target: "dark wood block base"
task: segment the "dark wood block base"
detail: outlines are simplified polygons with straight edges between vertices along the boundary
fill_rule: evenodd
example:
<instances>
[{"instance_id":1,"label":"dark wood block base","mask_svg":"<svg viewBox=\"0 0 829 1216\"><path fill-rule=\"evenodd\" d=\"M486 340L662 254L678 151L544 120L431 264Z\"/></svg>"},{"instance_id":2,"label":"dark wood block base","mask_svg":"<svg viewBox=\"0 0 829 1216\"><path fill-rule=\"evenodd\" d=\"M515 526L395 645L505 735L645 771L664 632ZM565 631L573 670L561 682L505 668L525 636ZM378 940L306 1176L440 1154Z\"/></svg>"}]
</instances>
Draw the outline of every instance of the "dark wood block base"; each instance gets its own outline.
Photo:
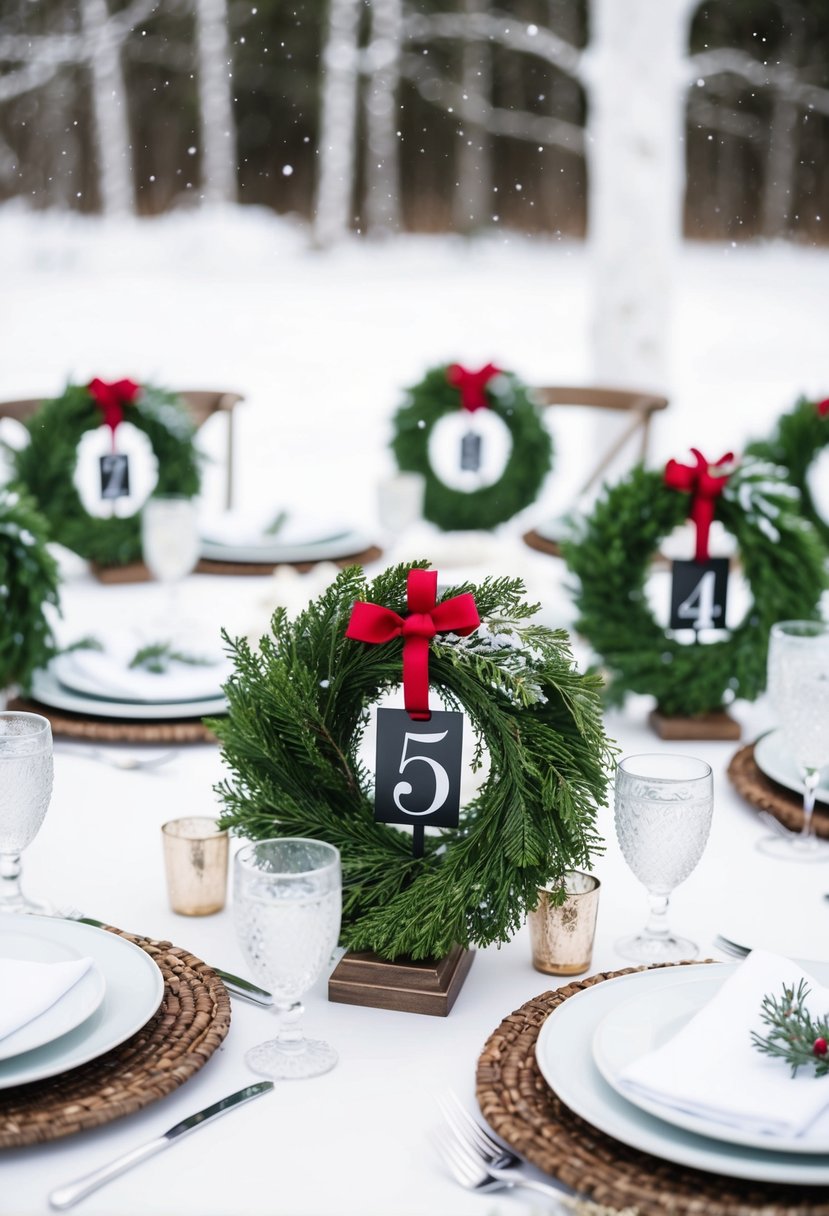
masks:
<instances>
[{"instance_id":1,"label":"dark wood block base","mask_svg":"<svg viewBox=\"0 0 829 1216\"><path fill-rule=\"evenodd\" d=\"M741 736L741 725L724 710L696 716L666 716L657 709L652 711L649 716L649 722L652 728L659 737L666 740L739 740Z\"/></svg>"},{"instance_id":2,"label":"dark wood block base","mask_svg":"<svg viewBox=\"0 0 829 1216\"><path fill-rule=\"evenodd\" d=\"M473 962L475 951L456 946L444 958L437 960L398 960L390 963L371 953L347 952L329 978L328 996L330 1001L368 1007L438 1016L448 1016Z\"/></svg>"}]
</instances>

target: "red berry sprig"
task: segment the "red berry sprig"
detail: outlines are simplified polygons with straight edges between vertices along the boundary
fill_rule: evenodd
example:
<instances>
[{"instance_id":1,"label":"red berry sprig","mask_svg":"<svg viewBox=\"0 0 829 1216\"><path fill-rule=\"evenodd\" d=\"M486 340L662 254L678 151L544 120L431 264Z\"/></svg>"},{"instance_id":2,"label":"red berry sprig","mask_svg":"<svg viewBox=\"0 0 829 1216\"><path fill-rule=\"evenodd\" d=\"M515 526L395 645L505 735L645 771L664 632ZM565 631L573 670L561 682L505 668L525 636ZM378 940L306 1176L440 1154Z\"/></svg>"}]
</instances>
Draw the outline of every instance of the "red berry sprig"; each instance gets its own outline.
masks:
<instances>
[{"instance_id":1,"label":"red berry sprig","mask_svg":"<svg viewBox=\"0 0 829 1216\"><path fill-rule=\"evenodd\" d=\"M752 1045L759 1051L789 1063L793 1078L800 1067L811 1066L815 1077L829 1074L829 1014L817 1019L812 1018L805 1005L809 990L805 980L801 980L796 990L784 985L781 999L767 995L762 999L761 1020L771 1028L767 1036L751 1032Z\"/></svg>"}]
</instances>

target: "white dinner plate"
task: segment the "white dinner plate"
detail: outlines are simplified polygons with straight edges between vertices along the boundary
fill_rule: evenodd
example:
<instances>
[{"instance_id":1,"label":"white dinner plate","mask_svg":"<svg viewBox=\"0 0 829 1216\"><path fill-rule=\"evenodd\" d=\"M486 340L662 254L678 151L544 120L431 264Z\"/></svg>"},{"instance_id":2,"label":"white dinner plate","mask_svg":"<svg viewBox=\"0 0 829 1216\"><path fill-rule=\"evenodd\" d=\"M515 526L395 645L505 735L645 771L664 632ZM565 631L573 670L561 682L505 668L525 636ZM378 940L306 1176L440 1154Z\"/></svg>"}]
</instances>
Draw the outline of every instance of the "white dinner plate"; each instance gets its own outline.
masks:
<instances>
[{"instance_id":1,"label":"white dinner plate","mask_svg":"<svg viewBox=\"0 0 829 1216\"><path fill-rule=\"evenodd\" d=\"M163 974L148 954L133 943L115 934L77 922L37 916L7 914L2 917L0 932L37 938L58 950L65 946L79 955L92 957L106 983L105 995L98 1008L78 1026L52 1041L25 1053L0 1062L0 1090L57 1075L98 1057L118 1046L143 1027L158 1009L164 993Z\"/></svg>"},{"instance_id":2,"label":"white dinner plate","mask_svg":"<svg viewBox=\"0 0 829 1216\"><path fill-rule=\"evenodd\" d=\"M347 529L339 535L299 544L279 544L274 541L258 544L228 544L202 539L201 546L201 555L204 559L219 561L235 561L243 563L281 563L334 560L359 553L371 547L373 542L366 533Z\"/></svg>"},{"instance_id":3,"label":"white dinner plate","mask_svg":"<svg viewBox=\"0 0 829 1216\"><path fill-rule=\"evenodd\" d=\"M134 698L123 694L133 692L129 687L120 686L116 683L121 675L117 665L110 660L107 666L102 668L102 677L98 679L94 669L86 671L73 652L56 656L50 663L50 671L65 690L106 703L163 705L200 703L221 697L221 687L233 670L232 665L222 656L204 666L178 669L187 684L186 695L182 696L182 681L166 674L157 676L145 672L135 673L128 670L123 670L123 679L127 683L138 673ZM112 690L108 691L102 681L108 677L114 682ZM179 691L174 692L178 681Z\"/></svg>"},{"instance_id":4,"label":"white dinner plate","mask_svg":"<svg viewBox=\"0 0 829 1216\"><path fill-rule=\"evenodd\" d=\"M787 788L802 795L804 788L797 767L785 745L782 730L776 729L761 737L755 744L754 757L758 766L765 775ZM829 772L825 767L822 771L821 782L817 790L817 799L829 805Z\"/></svg>"},{"instance_id":5,"label":"white dinner plate","mask_svg":"<svg viewBox=\"0 0 829 1216\"><path fill-rule=\"evenodd\" d=\"M592 1040L599 1023L617 1005L631 996L649 993L658 1001L660 994L678 982L673 968L636 972L593 985L563 1002L544 1022L536 1046L536 1056L542 1075L561 1100L574 1112L600 1130L626 1144L671 1162L729 1176L798 1185L829 1185L829 1159L826 1154L806 1156L733 1145L686 1131L655 1117L622 1098L603 1078L592 1056ZM808 966L820 983L829 983L829 965L817 963ZM683 967L688 982L698 973L710 977L710 963ZM715 964L724 978L733 972L736 965Z\"/></svg>"},{"instance_id":6,"label":"white dinner plate","mask_svg":"<svg viewBox=\"0 0 829 1216\"><path fill-rule=\"evenodd\" d=\"M107 985L100 969L94 962L85 974L54 1004L14 1032L0 1039L0 1061L31 1051L62 1036L76 1027L93 1014L103 1001ZM84 957L78 950L65 943L53 941L29 930L5 926L3 917L0 921L0 957L42 963L68 962Z\"/></svg>"},{"instance_id":7,"label":"white dinner plate","mask_svg":"<svg viewBox=\"0 0 829 1216\"><path fill-rule=\"evenodd\" d=\"M695 1133L733 1144L779 1152L803 1154L829 1154L829 1112L824 1113L802 1136L770 1136L732 1126L657 1102L620 1084L620 1075L627 1066L669 1040L706 1004L716 995L725 979L718 966L712 975L699 974L689 981L677 978L673 986L663 989L656 1001L651 992L641 992L616 1005L600 1022L593 1037L593 1057L603 1077L624 1099L666 1122Z\"/></svg>"},{"instance_id":8,"label":"white dinner plate","mask_svg":"<svg viewBox=\"0 0 829 1216\"><path fill-rule=\"evenodd\" d=\"M32 682L31 692L34 699L49 707L87 715L121 719L166 720L172 718L197 718L226 712L227 704L224 695L193 701L157 703L151 703L105 700L80 694L64 687L50 668L44 668L34 674Z\"/></svg>"}]
</instances>

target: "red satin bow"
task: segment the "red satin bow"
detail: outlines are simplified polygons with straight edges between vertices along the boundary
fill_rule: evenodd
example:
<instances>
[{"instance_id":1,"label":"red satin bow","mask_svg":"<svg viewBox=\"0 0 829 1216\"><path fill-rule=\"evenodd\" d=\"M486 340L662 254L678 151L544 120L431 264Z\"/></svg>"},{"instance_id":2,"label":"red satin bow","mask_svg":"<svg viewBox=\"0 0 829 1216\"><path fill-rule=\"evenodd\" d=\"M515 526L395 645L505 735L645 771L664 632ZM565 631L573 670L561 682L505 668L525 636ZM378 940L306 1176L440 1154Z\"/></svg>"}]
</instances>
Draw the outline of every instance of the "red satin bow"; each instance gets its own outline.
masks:
<instances>
[{"instance_id":1,"label":"red satin bow","mask_svg":"<svg viewBox=\"0 0 829 1216\"><path fill-rule=\"evenodd\" d=\"M141 390L140 385L129 379L124 379L114 382L107 382L95 377L88 386L88 390L103 414L103 424L111 429L114 447L115 431L124 418L124 406L133 403Z\"/></svg>"},{"instance_id":2,"label":"red satin bow","mask_svg":"<svg viewBox=\"0 0 829 1216\"><path fill-rule=\"evenodd\" d=\"M697 449L691 448L697 466L684 465L672 459L668 461L664 474L665 483L671 488L679 491L691 493L693 497L689 517L696 527L696 545L695 560L700 563L709 559L708 547L710 527L713 521L715 500L723 490L728 479L729 473L715 474L714 470L733 461L733 453L727 453L712 465Z\"/></svg>"},{"instance_id":3,"label":"red satin bow","mask_svg":"<svg viewBox=\"0 0 829 1216\"><path fill-rule=\"evenodd\" d=\"M485 393L486 386L490 380L500 373L500 369L489 363L476 372L457 364L450 365L447 369L446 376L449 383L460 390L462 408L470 412L489 406Z\"/></svg>"},{"instance_id":4,"label":"red satin bow","mask_svg":"<svg viewBox=\"0 0 829 1216\"><path fill-rule=\"evenodd\" d=\"M824 417L829 413L829 398L828 398L816 403L816 409L819 416Z\"/></svg>"},{"instance_id":5,"label":"red satin bow","mask_svg":"<svg viewBox=\"0 0 829 1216\"><path fill-rule=\"evenodd\" d=\"M467 592L436 604L437 572L418 569L409 571L407 582L407 605L409 612L405 619L386 607L363 601L355 603L346 632L347 638L374 644L384 643L403 636L403 683L405 708L414 720L430 720L428 659L430 642L438 632L453 632L461 636L468 636L479 626L480 620L473 596Z\"/></svg>"}]
</instances>

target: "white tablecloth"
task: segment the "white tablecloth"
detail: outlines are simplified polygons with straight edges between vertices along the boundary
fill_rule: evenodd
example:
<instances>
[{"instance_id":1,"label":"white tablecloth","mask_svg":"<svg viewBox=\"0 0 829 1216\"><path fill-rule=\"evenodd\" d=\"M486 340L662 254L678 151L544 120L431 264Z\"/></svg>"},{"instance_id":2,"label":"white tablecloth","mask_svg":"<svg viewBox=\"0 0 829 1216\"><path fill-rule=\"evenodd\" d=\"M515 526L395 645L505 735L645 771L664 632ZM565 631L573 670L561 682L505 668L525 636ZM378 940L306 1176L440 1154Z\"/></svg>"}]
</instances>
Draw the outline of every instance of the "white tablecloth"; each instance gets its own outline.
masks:
<instances>
[{"instance_id":1,"label":"white tablecloth","mask_svg":"<svg viewBox=\"0 0 829 1216\"><path fill-rule=\"evenodd\" d=\"M557 981L533 971L526 928L508 946L480 951L450 1017L443 1019L328 1004L324 978L308 996L306 1027L334 1043L341 1056L335 1071L314 1080L279 1084L273 1093L211 1125L86 1199L77 1211L102 1216L384 1216L485 1215L525 1210L521 1196L467 1194L446 1176L428 1138L438 1119L436 1097L451 1087L474 1110L474 1067L485 1040L505 1015ZM42 830L23 858L28 892L142 934L166 938L233 972L250 974L234 936L232 908L202 920L174 915L167 908L159 826L172 816L211 813L217 804L212 788L222 771L217 747L183 747L174 762L156 771L120 772L84 756L84 747L56 744L54 796ZM766 830L724 776L734 743L663 744L647 729L647 699L633 698L623 714L609 714L606 728L625 754L667 748L705 757L714 768L716 801L712 834L701 863L671 900L671 924L700 943L699 957L718 957L713 940L729 909L752 901L760 908L770 900L793 925L829 916L822 892L829 888L829 867L793 865L765 858L752 847ZM197 1075L172 1095L104 1128L38 1147L1 1152L0 1212L7 1216L42 1216L50 1189L159 1134L186 1116L254 1080L242 1060L246 1049L272 1033L272 1014L235 1000L231 1029L223 1046ZM644 924L647 897L619 855L609 809L599 816L608 850L597 866L602 888L593 970L627 966L614 950L614 940ZM153 611L161 591L155 586L98 587L84 575L69 582L64 595L66 637L100 629L107 616L138 619ZM244 630L269 594L269 580L201 578L190 578L185 588L185 609ZM571 612L560 588L561 564L519 548L513 552L534 593L544 595L546 620L566 623ZM747 740L771 723L763 703L736 707Z\"/></svg>"}]
</instances>

